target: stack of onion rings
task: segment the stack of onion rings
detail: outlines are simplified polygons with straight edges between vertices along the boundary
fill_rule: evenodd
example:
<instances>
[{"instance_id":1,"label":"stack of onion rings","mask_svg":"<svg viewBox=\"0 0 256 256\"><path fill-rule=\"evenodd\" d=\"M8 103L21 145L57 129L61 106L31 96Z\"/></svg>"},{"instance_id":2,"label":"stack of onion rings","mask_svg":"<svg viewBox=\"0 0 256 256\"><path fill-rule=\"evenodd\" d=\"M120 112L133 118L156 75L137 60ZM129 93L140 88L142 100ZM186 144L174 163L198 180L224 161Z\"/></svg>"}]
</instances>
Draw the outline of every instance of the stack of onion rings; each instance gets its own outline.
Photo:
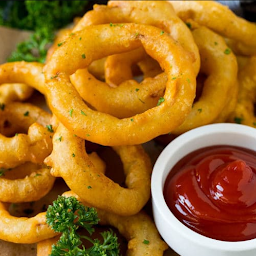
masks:
<instances>
[{"instance_id":1,"label":"stack of onion rings","mask_svg":"<svg viewBox=\"0 0 256 256\"><path fill-rule=\"evenodd\" d=\"M54 183L63 179L72 191L63 195L79 197L84 204L96 207L103 225L113 225L128 239L128 255L162 255L167 246L161 239L151 219L142 211L150 197L150 176L152 168L150 161L140 144L150 141L160 135L168 133L176 136L196 127L215 122L237 122L255 127L255 57L250 56L255 53L255 25L237 17L226 8L213 2L176 1L172 3L164 1L109 1L107 6L95 5L93 10L85 14L73 27L60 32L48 54L46 65L26 62L7 63L0 66L0 166L2 173L0 171L0 239L16 243L38 243L38 255L45 256L51 251L47 246L53 244L57 235L46 225L44 212L28 218L12 216L8 211L8 203L15 203L36 201L48 193ZM87 154L85 146L85 140L105 146L112 146L122 162L125 175L125 188L115 182L105 173L106 165L95 153ZM28 100L34 89L43 94L53 116L27 103L13 102ZM237 83L237 61L234 54L247 55L238 57L239 71ZM203 73L207 78L201 83L196 81L196 75L199 80ZM142 83L133 79L138 74L143 76ZM212 20L215 14L221 15L222 21ZM227 31L223 29L223 24L232 24ZM142 240L151 241L146 247ZM212 8L212 13L207 12L208 5ZM241 31L242 36L237 35Z\"/></svg>"}]
</instances>

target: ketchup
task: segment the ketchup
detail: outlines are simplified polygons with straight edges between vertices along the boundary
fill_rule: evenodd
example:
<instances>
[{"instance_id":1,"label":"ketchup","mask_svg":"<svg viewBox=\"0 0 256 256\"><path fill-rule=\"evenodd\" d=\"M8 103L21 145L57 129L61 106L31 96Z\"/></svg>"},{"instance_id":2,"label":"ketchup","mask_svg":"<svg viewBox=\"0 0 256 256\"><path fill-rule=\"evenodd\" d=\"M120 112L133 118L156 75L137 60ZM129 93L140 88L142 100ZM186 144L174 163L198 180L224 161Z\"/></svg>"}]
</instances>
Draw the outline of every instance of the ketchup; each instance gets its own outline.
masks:
<instances>
[{"instance_id":1,"label":"ketchup","mask_svg":"<svg viewBox=\"0 0 256 256\"><path fill-rule=\"evenodd\" d=\"M166 180L164 188L164 195L167 205L175 216L184 224L191 229L205 236L219 240L228 241L242 241L256 238L256 152L244 148L229 146L214 146L200 149L189 154L179 161L172 169Z\"/></svg>"}]
</instances>

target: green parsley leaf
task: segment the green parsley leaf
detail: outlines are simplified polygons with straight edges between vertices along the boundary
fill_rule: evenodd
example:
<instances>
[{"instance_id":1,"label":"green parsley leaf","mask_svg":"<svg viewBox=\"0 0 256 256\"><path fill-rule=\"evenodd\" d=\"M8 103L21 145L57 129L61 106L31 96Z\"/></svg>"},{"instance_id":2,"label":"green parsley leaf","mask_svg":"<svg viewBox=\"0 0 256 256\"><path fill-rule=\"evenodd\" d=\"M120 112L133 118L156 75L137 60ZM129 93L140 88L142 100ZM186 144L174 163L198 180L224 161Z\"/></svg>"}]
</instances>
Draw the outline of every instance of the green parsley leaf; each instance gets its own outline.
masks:
<instances>
[{"instance_id":1,"label":"green parsley leaf","mask_svg":"<svg viewBox=\"0 0 256 256\"><path fill-rule=\"evenodd\" d=\"M53 133L54 132L53 128L51 124L47 125L46 124L46 128L48 129L48 131Z\"/></svg>"},{"instance_id":2,"label":"green parsley leaf","mask_svg":"<svg viewBox=\"0 0 256 256\"><path fill-rule=\"evenodd\" d=\"M62 43L58 43L58 47L62 46L64 42L60 42Z\"/></svg>"},{"instance_id":3,"label":"green parsley leaf","mask_svg":"<svg viewBox=\"0 0 256 256\"><path fill-rule=\"evenodd\" d=\"M143 242L143 244L149 244L149 240L144 239Z\"/></svg>"},{"instance_id":4,"label":"green parsley leaf","mask_svg":"<svg viewBox=\"0 0 256 256\"><path fill-rule=\"evenodd\" d=\"M28 116L29 115L29 111L26 111L24 114L24 116Z\"/></svg>"},{"instance_id":5,"label":"green parsley leaf","mask_svg":"<svg viewBox=\"0 0 256 256\"><path fill-rule=\"evenodd\" d=\"M103 239L103 243L98 239L93 239L88 236L81 236L88 240L92 243L92 246L88 248L82 247L82 242L80 236L77 232L78 228L81 227L87 230L90 236L94 231L93 225L97 225L99 220L95 209L90 207L86 207L79 202L75 197L69 197L59 196L53 203L53 204L48 207L46 214L46 223L56 232L62 233L60 238L58 242L52 247L52 251L50 256L87 256L92 255L98 256L102 255L109 256L119 256L119 246L116 235L114 234L112 230L101 233Z\"/></svg>"},{"instance_id":6,"label":"green parsley leaf","mask_svg":"<svg viewBox=\"0 0 256 256\"><path fill-rule=\"evenodd\" d=\"M235 117L234 120L235 123L240 124L242 123L243 119L242 117Z\"/></svg>"},{"instance_id":7,"label":"green parsley leaf","mask_svg":"<svg viewBox=\"0 0 256 256\"><path fill-rule=\"evenodd\" d=\"M62 140L62 136L61 136L56 139L57 140L61 142Z\"/></svg>"},{"instance_id":8,"label":"green parsley leaf","mask_svg":"<svg viewBox=\"0 0 256 256\"><path fill-rule=\"evenodd\" d=\"M5 175L5 172L8 170L4 168L0 168L0 177Z\"/></svg>"},{"instance_id":9,"label":"green parsley leaf","mask_svg":"<svg viewBox=\"0 0 256 256\"><path fill-rule=\"evenodd\" d=\"M186 23L187 26L190 30L192 27L191 23L187 22Z\"/></svg>"},{"instance_id":10,"label":"green parsley leaf","mask_svg":"<svg viewBox=\"0 0 256 256\"><path fill-rule=\"evenodd\" d=\"M81 110L81 114L85 116L87 116L85 112Z\"/></svg>"},{"instance_id":11,"label":"green parsley leaf","mask_svg":"<svg viewBox=\"0 0 256 256\"><path fill-rule=\"evenodd\" d=\"M44 63L46 58L48 48L55 38L55 32L73 21L74 17L81 15L85 7L88 3L88 1L81 0L71 1L56 0L52 1L47 1L24 0L20 1L0 1L0 21L0 25L26 30L32 31L31 36L26 40L18 44L15 51L14 50L8 60L9 61L34 61Z\"/></svg>"},{"instance_id":12,"label":"green parsley leaf","mask_svg":"<svg viewBox=\"0 0 256 256\"><path fill-rule=\"evenodd\" d=\"M229 54L231 53L231 49L227 48L226 50L225 48L224 54L228 55Z\"/></svg>"},{"instance_id":13,"label":"green parsley leaf","mask_svg":"<svg viewBox=\"0 0 256 256\"><path fill-rule=\"evenodd\" d=\"M157 106L158 106L166 100L162 97L160 97L158 101Z\"/></svg>"},{"instance_id":14,"label":"green parsley leaf","mask_svg":"<svg viewBox=\"0 0 256 256\"><path fill-rule=\"evenodd\" d=\"M50 77L50 79L54 79L58 77L58 75L57 75Z\"/></svg>"},{"instance_id":15,"label":"green parsley leaf","mask_svg":"<svg viewBox=\"0 0 256 256\"><path fill-rule=\"evenodd\" d=\"M4 103L0 103L0 108L3 112L5 108L5 104Z\"/></svg>"}]
</instances>

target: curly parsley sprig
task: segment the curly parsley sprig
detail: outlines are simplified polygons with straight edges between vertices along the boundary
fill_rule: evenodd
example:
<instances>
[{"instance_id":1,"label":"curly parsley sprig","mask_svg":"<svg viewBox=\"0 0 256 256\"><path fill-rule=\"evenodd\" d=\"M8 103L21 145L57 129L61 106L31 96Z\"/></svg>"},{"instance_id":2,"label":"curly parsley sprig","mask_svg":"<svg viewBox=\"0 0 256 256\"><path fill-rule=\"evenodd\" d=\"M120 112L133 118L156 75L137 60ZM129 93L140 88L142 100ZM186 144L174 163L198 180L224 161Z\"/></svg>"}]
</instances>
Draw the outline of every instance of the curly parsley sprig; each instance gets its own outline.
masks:
<instances>
[{"instance_id":1,"label":"curly parsley sprig","mask_svg":"<svg viewBox=\"0 0 256 256\"><path fill-rule=\"evenodd\" d=\"M99 221L96 209L90 207L86 207L79 202L75 197L69 197L59 196L55 202L54 200L53 205L48 207L46 215L46 222L54 231L62 233L60 238L56 245L53 245L52 250L50 256L119 256L119 246L116 235L111 231L106 231L102 233L103 242L97 239L92 239L87 236L80 236L77 232L78 228L81 227L85 228L91 236L94 231L93 225L96 225ZM89 248L85 248L82 244L81 238L85 239L91 242L92 246Z\"/></svg>"},{"instance_id":2,"label":"curly parsley sprig","mask_svg":"<svg viewBox=\"0 0 256 256\"><path fill-rule=\"evenodd\" d=\"M54 39L56 31L61 28L72 22L74 17L82 15L89 1L81 0L72 1L68 0L54 0L56 1L48 0L43 1L33 0L21 0L17 1L13 0L0 0L0 25L19 29L32 31L33 33L27 40L18 44L16 49L7 60L10 61L21 61L19 60L45 62L47 50Z\"/></svg>"}]
</instances>

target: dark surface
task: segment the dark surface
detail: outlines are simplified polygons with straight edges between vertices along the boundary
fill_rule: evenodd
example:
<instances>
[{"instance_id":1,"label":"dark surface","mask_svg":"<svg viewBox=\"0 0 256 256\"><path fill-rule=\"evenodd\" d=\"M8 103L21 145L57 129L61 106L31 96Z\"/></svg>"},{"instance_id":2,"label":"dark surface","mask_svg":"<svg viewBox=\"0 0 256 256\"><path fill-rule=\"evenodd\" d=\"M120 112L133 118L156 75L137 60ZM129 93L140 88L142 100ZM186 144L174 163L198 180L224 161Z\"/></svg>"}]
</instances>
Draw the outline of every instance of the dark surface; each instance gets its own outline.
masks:
<instances>
[{"instance_id":1,"label":"dark surface","mask_svg":"<svg viewBox=\"0 0 256 256\"><path fill-rule=\"evenodd\" d=\"M229 7L233 12L239 16L243 17L248 20L251 21L256 21L256 0L243 0L237 1L229 0L223 1L221 0L217 2L219 2L225 5L229 6Z\"/></svg>"},{"instance_id":2,"label":"dark surface","mask_svg":"<svg viewBox=\"0 0 256 256\"><path fill-rule=\"evenodd\" d=\"M242 10L243 18L244 16L247 20L255 22L256 20L256 1L254 0L250 0L248 1L240 1L240 5Z\"/></svg>"}]
</instances>

